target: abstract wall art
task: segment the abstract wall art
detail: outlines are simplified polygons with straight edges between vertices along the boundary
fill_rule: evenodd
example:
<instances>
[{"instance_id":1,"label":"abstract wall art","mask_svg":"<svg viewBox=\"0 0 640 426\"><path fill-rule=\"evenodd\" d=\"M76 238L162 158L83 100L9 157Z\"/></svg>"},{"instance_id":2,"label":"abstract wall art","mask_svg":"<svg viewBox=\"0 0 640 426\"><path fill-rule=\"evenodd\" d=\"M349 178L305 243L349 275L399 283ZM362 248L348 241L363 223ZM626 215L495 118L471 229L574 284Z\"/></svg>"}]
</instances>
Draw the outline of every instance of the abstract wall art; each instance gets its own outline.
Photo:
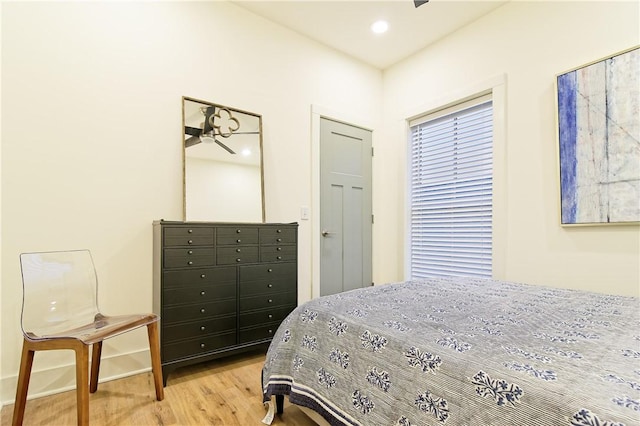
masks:
<instances>
[{"instance_id":1,"label":"abstract wall art","mask_svg":"<svg viewBox=\"0 0 640 426\"><path fill-rule=\"evenodd\" d=\"M561 206L561 225L635 224L640 223L640 47L636 47L558 75L556 80Z\"/></svg>"}]
</instances>

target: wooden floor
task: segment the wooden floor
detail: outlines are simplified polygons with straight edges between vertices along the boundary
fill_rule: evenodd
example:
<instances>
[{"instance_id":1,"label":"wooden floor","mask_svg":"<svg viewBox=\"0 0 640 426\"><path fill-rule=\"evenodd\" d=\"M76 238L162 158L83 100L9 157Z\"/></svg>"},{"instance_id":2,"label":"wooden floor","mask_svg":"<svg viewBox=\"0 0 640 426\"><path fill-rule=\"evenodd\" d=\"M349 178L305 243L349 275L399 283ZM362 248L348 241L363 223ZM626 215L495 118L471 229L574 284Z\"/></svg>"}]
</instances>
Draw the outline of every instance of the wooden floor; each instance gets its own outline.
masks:
<instances>
[{"instance_id":1,"label":"wooden floor","mask_svg":"<svg viewBox=\"0 0 640 426\"><path fill-rule=\"evenodd\" d=\"M265 357L264 353L254 352L178 369L169 375L163 402L156 401L153 380L151 372L111 381L100 384L96 393L90 395L90 425L224 425L259 426L267 410L262 404L260 374ZM76 424L76 401L75 390L27 401L24 425L44 425L59 426ZM298 407L290 405L286 396L284 414L275 416L272 425L310 426L315 425ZM0 418L0 425L10 425L13 412L13 404L2 408Z\"/></svg>"}]
</instances>

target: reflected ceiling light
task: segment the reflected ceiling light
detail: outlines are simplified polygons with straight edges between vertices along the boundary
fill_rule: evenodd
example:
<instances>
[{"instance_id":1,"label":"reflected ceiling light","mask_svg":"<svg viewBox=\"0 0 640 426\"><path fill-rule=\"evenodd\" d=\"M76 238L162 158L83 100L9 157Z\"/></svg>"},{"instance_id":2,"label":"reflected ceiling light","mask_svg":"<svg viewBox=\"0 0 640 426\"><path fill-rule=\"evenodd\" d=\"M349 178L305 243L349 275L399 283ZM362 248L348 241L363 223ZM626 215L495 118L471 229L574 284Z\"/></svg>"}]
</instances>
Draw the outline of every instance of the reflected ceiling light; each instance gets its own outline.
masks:
<instances>
[{"instance_id":1,"label":"reflected ceiling light","mask_svg":"<svg viewBox=\"0 0 640 426\"><path fill-rule=\"evenodd\" d=\"M209 134L202 134L199 136L200 142L205 143L212 143L216 142L216 141L213 135Z\"/></svg>"},{"instance_id":2,"label":"reflected ceiling light","mask_svg":"<svg viewBox=\"0 0 640 426\"><path fill-rule=\"evenodd\" d=\"M242 150L242 154L243 156L247 156L251 155L251 150L247 148L246 148Z\"/></svg>"},{"instance_id":3,"label":"reflected ceiling light","mask_svg":"<svg viewBox=\"0 0 640 426\"><path fill-rule=\"evenodd\" d=\"M379 34L386 32L388 29L388 25L387 21L382 20L378 20L371 25L371 29L374 33Z\"/></svg>"}]
</instances>

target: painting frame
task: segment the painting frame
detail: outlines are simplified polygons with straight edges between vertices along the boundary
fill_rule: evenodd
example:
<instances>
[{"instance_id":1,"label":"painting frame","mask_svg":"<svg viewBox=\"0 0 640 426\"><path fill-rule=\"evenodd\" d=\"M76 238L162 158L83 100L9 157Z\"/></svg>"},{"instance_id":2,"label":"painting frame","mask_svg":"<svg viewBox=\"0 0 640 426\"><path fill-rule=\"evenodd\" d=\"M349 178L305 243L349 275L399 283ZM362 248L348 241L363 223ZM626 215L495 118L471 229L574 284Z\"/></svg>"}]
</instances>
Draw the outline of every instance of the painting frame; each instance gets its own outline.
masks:
<instances>
[{"instance_id":1,"label":"painting frame","mask_svg":"<svg viewBox=\"0 0 640 426\"><path fill-rule=\"evenodd\" d=\"M560 225L566 226L640 225L640 49L639 45L558 74L555 79L556 125L558 155L560 206Z\"/></svg>"}]
</instances>

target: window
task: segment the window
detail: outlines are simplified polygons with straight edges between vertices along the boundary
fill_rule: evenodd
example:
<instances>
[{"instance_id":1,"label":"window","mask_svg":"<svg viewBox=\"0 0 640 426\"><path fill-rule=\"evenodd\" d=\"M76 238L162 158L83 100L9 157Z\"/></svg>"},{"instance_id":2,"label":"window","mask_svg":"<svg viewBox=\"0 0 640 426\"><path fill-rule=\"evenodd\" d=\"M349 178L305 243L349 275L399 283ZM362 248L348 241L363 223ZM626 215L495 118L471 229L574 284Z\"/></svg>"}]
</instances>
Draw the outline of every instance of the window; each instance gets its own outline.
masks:
<instances>
[{"instance_id":1,"label":"window","mask_svg":"<svg viewBox=\"0 0 640 426\"><path fill-rule=\"evenodd\" d=\"M412 279L432 276L459 276L492 277L492 271L493 110L490 96L485 96L440 112L421 117L410 122L410 270Z\"/></svg>"}]
</instances>

